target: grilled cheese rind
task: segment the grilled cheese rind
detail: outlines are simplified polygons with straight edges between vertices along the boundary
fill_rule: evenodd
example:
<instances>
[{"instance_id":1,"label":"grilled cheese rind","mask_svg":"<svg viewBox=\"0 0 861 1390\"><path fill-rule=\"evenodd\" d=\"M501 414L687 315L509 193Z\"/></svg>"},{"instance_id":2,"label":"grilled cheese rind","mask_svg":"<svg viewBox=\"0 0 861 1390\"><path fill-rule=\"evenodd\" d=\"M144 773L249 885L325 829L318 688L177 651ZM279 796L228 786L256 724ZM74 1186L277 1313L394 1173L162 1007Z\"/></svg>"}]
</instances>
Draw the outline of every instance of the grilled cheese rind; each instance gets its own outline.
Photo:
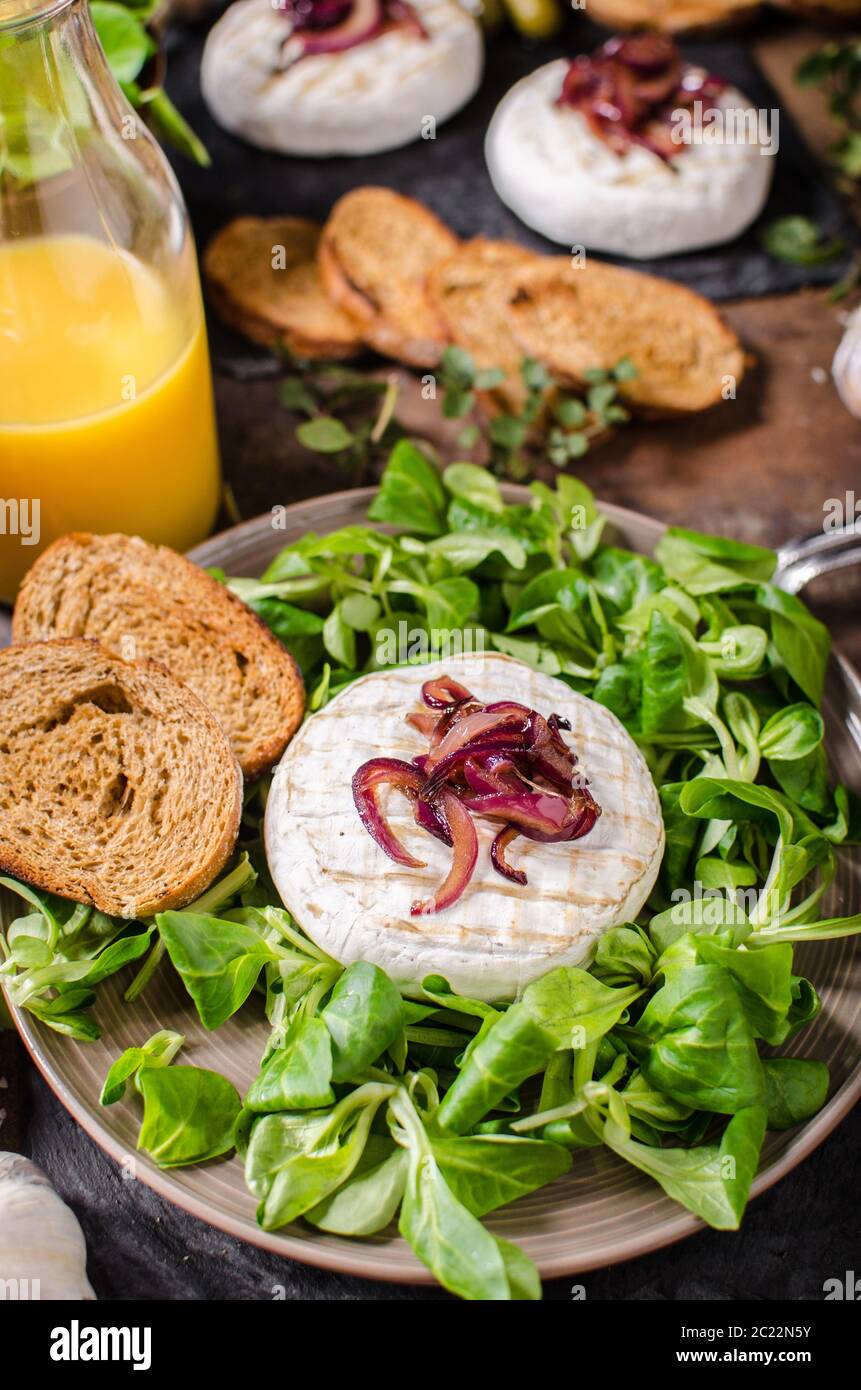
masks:
<instances>
[{"instance_id":1,"label":"grilled cheese rind","mask_svg":"<svg viewBox=\"0 0 861 1390\"><path fill-rule=\"evenodd\" d=\"M228 130L261 147L285 154L309 156L366 155L393 149L433 133L428 120L440 125L471 99L480 84L483 65L483 40L477 20L456 0L411 0L428 38L397 27L344 51L303 57L284 70L281 66L283 45L290 35L289 21L269 0L240 0L230 6L208 34L202 61L201 80L203 95L215 119Z\"/></svg>"},{"instance_id":2,"label":"grilled cheese rind","mask_svg":"<svg viewBox=\"0 0 861 1390\"><path fill-rule=\"evenodd\" d=\"M658 796L643 757L616 717L602 706L505 655L490 653L370 674L352 684L302 727L276 771L267 805L264 839L270 870L282 900L304 930L322 948L344 964L364 959L382 966L398 983L416 983L429 974L443 974L459 992L490 1000L511 999L530 981L558 965L587 963L602 932L636 917L655 882L663 853L664 835ZM367 759L384 756L408 760L427 749L427 740L405 723L405 714L419 705L422 681L445 673L464 684L481 700L513 699L547 714L555 711L571 720L573 730L563 736L573 746L602 814L591 832L575 843L545 844L517 838L508 851L509 862L528 873L524 887L500 877L491 866L488 849L500 823L476 817L480 849L474 874L462 897L451 907L434 915L411 917L411 903L429 896L445 876L452 851L415 826L410 803L394 790L385 789L379 800L396 834L426 868L404 868L387 857L361 823L352 797L352 776Z\"/></svg>"}]
</instances>

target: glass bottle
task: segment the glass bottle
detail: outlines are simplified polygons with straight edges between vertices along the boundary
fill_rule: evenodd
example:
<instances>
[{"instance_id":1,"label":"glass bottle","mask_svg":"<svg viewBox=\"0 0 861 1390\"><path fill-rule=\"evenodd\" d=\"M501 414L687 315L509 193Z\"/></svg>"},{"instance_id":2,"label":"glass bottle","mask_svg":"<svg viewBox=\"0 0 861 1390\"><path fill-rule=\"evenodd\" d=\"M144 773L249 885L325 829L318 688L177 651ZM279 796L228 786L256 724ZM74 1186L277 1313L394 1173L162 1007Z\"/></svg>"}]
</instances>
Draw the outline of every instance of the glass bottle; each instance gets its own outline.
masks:
<instances>
[{"instance_id":1,"label":"glass bottle","mask_svg":"<svg viewBox=\"0 0 861 1390\"><path fill-rule=\"evenodd\" d=\"M0 600L11 601L21 577L42 547L69 530L124 531L185 550L209 533L217 510L220 486L210 369L195 251L181 194L165 157L114 79L93 29L87 0L0 0Z\"/></svg>"}]
</instances>

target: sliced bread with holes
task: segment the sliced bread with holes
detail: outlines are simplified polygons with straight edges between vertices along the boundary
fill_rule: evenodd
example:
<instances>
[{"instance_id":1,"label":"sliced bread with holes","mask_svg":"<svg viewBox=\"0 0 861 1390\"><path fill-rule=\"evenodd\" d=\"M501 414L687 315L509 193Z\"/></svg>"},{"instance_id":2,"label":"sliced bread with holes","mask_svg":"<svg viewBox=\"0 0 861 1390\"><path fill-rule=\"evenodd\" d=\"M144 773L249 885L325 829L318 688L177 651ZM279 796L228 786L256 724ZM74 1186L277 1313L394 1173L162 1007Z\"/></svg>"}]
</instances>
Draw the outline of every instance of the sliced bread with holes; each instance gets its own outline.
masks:
<instances>
[{"instance_id":1,"label":"sliced bread with holes","mask_svg":"<svg viewBox=\"0 0 861 1390\"><path fill-rule=\"evenodd\" d=\"M331 298L358 322L365 341L380 353L411 365L432 367L438 363L445 345L445 333L441 318L427 297L427 280L433 266L456 251L459 240L427 207L388 188L360 187L346 194L335 204L322 232L317 258L325 290Z\"/></svg>"},{"instance_id":2,"label":"sliced bread with holes","mask_svg":"<svg viewBox=\"0 0 861 1390\"><path fill-rule=\"evenodd\" d=\"M155 662L127 663L88 639L65 639L11 646L0 652L0 868L42 889L91 905L111 915L135 919L187 904L202 893L223 868L232 851L238 831L242 804L242 774L218 720L195 694Z\"/></svg>"},{"instance_id":3,"label":"sliced bread with holes","mask_svg":"<svg viewBox=\"0 0 861 1390\"><path fill-rule=\"evenodd\" d=\"M155 546L135 537L78 533L61 538L45 550L24 579L13 614L13 640L21 643L60 637L91 637L124 659L156 659L201 698L224 727L246 777L258 776L278 759L304 714L304 684L293 657L248 607L203 570L169 548Z\"/></svg>"},{"instance_id":4,"label":"sliced bread with holes","mask_svg":"<svg viewBox=\"0 0 861 1390\"><path fill-rule=\"evenodd\" d=\"M566 257L542 258L537 264L511 269L508 285L508 304L512 333L523 352L543 362L561 383L581 388L593 369L611 369L624 358L631 358L638 375L619 384L619 393L626 403L645 414L670 415L701 411L723 400L728 385L733 391L745 373L746 355L738 339L710 302L690 289L660 278L598 262L592 258L576 269Z\"/></svg>"}]
</instances>

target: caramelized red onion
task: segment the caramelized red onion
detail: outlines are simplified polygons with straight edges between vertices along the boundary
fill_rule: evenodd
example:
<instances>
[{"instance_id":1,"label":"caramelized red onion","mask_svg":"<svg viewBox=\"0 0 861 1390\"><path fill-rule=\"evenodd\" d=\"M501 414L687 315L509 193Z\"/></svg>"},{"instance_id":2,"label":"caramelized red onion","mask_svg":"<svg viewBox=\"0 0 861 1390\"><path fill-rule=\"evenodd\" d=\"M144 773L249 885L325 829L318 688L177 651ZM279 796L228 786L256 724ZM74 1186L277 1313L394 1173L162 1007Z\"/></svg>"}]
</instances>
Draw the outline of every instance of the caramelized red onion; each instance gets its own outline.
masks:
<instances>
[{"instance_id":1,"label":"caramelized red onion","mask_svg":"<svg viewBox=\"0 0 861 1390\"><path fill-rule=\"evenodd\" d=\"M430 738L439 722L438 716L429 710L413 711L406 716L406 722L422 734Z\"/></svg>"},{"instance_id":2,"label":"caramelized red onion","mask_svg":"<svg viewBox=\"0 0 861 1390\"><path fill-rule=\"evenodd\" d=\"M529 789L528 784L523 781L512 758L502 753L491 752L483 755L475 755L467 758L463 769L465 782L473 792L484 795Z\"/></svg>"},{"instance_id":3,"label":"caramelized red onion","mask_svg":"<svg viewBox=\"0 0 861 1390\"><path fill-rule=\"evenodd\" d=\"M478 840L474 822L468 810L455 793L448 788L443 788L439 795L443 813L450 833L453 853L450 869L444 881L429 899L414 902L411 907L411 915L426 915L445 910L460 898L471 878L478 856Z\"/></svg>"},{"instance_id":4,"label":"caramelized red onion","mask_svg":"<svg viewBox=\"0 0 861 1390\"><path fill-rule=\"evenodd\" d=\"M406 851L385 820L376 797L379 786L396 786L413 804L416 824L453 849L447 877L430 899L412 904L413 916L441 911L456 902L471 879L479 845L472 817L477 814L505 823L490 846L493 869L512 882L526 884L526 874L507 863L506 849L518 835L544 843L570 842L590 833L602 810L577 775L577 760L560 734L571 724L556 714L545 717L518 702L502 701L482 705L466 688L446 677L424 683L421 693L427 709L407 714L406 721L430 740L429 751L408 762L380 757L363 764L353 778L353 797L362 822L377 844L396 862L411 868L425 866Z\"/></svg>"},{"instance_id":5,"label":"caramelized red onion","mask_svg":"<svg viewBox=\"0 0 861 1390\"><path fill-rule=\"evenodd\" d=\"M601 50L606 56L618 58L625 64L636 71L651 74L661 71L680 57L673 40L668 37L654 32L630 36L616 36L607 41Z\"/></svg>"},{"instance_id":6,"label":"caramelized red onion","mask_svg":"<svg viewBox=\"0 0 861 1390\"><path fill-rule=\"evenodd\" d=\"M519 746L524 740L529 722L530 712L479 706L452 723L436 747L431 747L425 767L428 775L434 774L437 786L447 779L452 770L462 765L469 753L469 748L480 747L482 751L495 751L504 745Z\"/></svg>"},{"instance_id":7,"label":"caramelized red onion","mask_svg":"<svg viewBox=\"0 0 861 1390\"><path fill-rule=\"evenodd\" d=\"M303 57L344 51L375 38L384 31L403 29L422 39L429 37L417 14L407 0L279 0L278 7L291 24L291 31L281 48L280 67L284 70Z\"/></svg>"},{"instance_id":8,"label":"caramelized red onion","mask_svg":"<svg viewBox=\"0 0 861 1390\"><path fill-rule=\"evenodd\" d=\"M564 842L580 838L591 830L599 813L597 806L587 789L582 789L566 799L555 793L540 791L536 792L500 793L464 798L463 804L474 813L505 821L529 839L545 843Z\"/></svg>"},{"instance_id":9,"label":"caramelized red onion","mask_svg":"<svg viewBox=\"0 0 861 1390\"><path fill-rule=\"evenodd\" d=\"M527 884L527 878L526 873L511 866L506 859L505 852L508 846L521 833L515 826L505 826L496 836L491 845L490 855L492 864L497 873L506 878L523 886Z\"/></svg>"},{"instance_id":10,"label":"caramelized red onion","mask_svg":"<svg viewBox=\"0 0 861 1390\"><path fill-rule=\"evenodd\" d=\"M376 758L368 761L357 770L352 781L353 798L361 820L371 836L390 858L400 864L415 868L424 867L424 863L408 853L394 835L379 807L376 793L380 786L395 786L412 800L417 802L425 780L418 768L402 760L390 758Z\"/></svg>"},{"instance_id":11,"label":"caramelized red onion","mask_svg":"<svg viewBox=\"0 0 861 1390\"><path fill-rule=\"evenodd\" d=\"M290 22L294 30L319 29L331 28L342 21L352 8L352 0L279 0L277 8Z\"/></svg>"},{"instance_id":12,"label":"caramelized red onion","mask_svg":"<svg viewBox=\"0 0 861 1390\"><path fill-rule=\"evenodd\" d=\"M448 677L444 676L433 680L426 681L422 686L421 692L424 703L430 708L439 710L458 705L473 699L472 695L464 686Z\"/></svg>"},{"instance_id":13,"label":"caramelized red onion","mask_svg":"<svg viewBox=\"0 0 861 1390\"><path fill-rule=\"evenodd\" d=\"M563 81L559 104L580 111L594 132L620 156L639 144L668 162L686 147L673 139L674 115L680 108L690 108L696 100L714 100L726 89L723 80L687 66L672 39L655 33L612 38L591 55L580 55L572 61Z\"/></svg>"}]
</instances>

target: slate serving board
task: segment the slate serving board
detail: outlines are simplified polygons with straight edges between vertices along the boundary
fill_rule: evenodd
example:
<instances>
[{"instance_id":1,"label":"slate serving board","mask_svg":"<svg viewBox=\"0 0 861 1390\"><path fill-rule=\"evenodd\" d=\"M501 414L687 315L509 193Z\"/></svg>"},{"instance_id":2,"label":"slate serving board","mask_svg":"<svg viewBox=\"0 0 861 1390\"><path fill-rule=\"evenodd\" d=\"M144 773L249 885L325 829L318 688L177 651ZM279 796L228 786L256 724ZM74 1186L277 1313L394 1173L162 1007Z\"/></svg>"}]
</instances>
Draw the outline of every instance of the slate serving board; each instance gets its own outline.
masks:
<instances>
[{"instance_id":1,"label":"slate serving board","mask_svg":"<svg viewBox=\"0 0 861 1390\"><path fill-rule=\"evenodd\" d=\"M176 160L198 241L201 247L221 224L241 213L306 215L322 221L339 195L360 184L384 184L425 201L462 236L482 235L513 239L540 251L559 252L558 248L524 226L496 197L483 160L483 136L497 103L514 82L549 60L590 50L607 35L579 15L572 15L558 40L527 44L511 32L495 36L488 45L485 78L480 92L461 113L438 128L437 137L376 156L319 160L286 157L260 151L229 135L212 120L200 94L199 67L205 31L178 29L171 35L168 58L168 90L208 147L214 166L207 171ZM781 111L775 184L760 222L729 246L646 262L617 259L617 263L648 270L689 285L717 301L788 292L807 285L832 284L848 269L849 254L823 266L803 267L781 263L766 254L758 241L763 224L782 215L803 214L815 222L827 237L842 237L850 249L857 243L857 233L841 201L788 116ZM686 57L735 84L757 108L779 108L778 97L757 66L743 37L682 43Z\"/></svg>"}]
</instances>

